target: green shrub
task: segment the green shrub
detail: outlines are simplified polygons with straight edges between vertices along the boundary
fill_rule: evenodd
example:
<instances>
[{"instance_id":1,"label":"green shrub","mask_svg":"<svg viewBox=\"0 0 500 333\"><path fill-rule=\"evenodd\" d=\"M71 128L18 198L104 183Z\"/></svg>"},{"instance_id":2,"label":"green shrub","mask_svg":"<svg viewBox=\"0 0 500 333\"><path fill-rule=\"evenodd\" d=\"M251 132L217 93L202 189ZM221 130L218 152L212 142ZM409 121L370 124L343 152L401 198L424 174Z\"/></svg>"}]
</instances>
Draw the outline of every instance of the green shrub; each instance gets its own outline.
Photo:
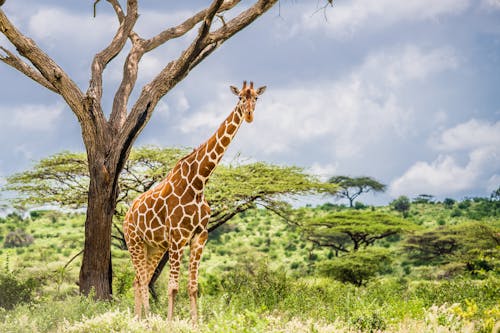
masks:
<instances>
[{"instance_id":1,"label":"green shrub","mask_svg":"<svg viewBox=\"0 0 500 333\"><path fill-rule=\"evenodd\" d=\"M459 207L455 208L451 211L450 216L451 217L458 217L462 216L462 212Z\"/></svg>"},{"instance_id":2,"label":"green shrub","mask_svg":"<svg viewBox=\"0 0 500 333\"><path fill-rule=\"evenodd\" d=\"M362 332L379 332L385 330L387 325L385 321L381 315L377 312L367 313L355 314L350 318L349 323L354 328Z\"/></svg>"},{"instance_id":3,"label":"green shrub","mask_svg":"<svg viewBox=\"0 0 500 333\"><path fill-rule=\"evenodd\" d=\"M444 204L445 208L450 209L453 207L456 201L454 199L450 198L445 198L443 202L443 206Z\"/></svg>"},{"instance_id":4,"label":"green shrub","mask_svg":"<svg viewBox=\"0 0 500 333\"><path fill-rule=\"evenodd\" d=\"M390 205L393 209L401 213L404 217L408 217L411 204L409 198L405 196L401 196L391 202Z\"/></svg>"},{"instance_id":5,"label":"green shrub","mask_svg":"<svg viewBox=\"0 0 500 333\"><path fill-rule=\"evenodd\" d=\"M18 278L14 274L9 272L10 273L0 273L0 307L1 307L7 310L13 309L17 304L21 303L30 302L33 298L33 292L40 284L37 280L33 278L29 278L25 280Z\"/></svg>"},{"instance_id":6,"label":"green shrub","mask_svg":"<svg viewBox=\"0 0 500 333\"><path fill-rule=\"evenodd\" d=\"M374 277L378 274L389 272L392 259L388 250L379 248L371 248L363 251L353 252L326 262L322 262L318 264L319 271L339 281L351 283L357 286L360 286L364 284L370 279Z\"/></svg>"}]
</instances>

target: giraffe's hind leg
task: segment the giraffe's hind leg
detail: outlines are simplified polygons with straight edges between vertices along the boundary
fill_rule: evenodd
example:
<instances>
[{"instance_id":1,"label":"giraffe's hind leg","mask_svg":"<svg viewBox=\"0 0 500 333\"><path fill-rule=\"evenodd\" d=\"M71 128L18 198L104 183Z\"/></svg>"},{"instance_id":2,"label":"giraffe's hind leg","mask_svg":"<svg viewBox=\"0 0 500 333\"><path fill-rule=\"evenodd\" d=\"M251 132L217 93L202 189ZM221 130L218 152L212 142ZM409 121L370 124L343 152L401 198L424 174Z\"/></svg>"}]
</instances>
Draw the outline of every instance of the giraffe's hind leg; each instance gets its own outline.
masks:
<instances>
[{"instance_id":1,"label":"giraffe's hind leg","mask_svg":"<svg viewBox=\"0 0 500 333\"><path fill-rule=\"evenodd\" d=\"M134 289L135 307L135 314L140 320L142 313L142 308L144 307L145 314L148 314L149 308L149 304L144 303L145 297L147 301L148 291L147 285L148 281L146 280L147 274L147 248L145 244L141 242L136 242L131 240L128 244L128 248L130 253L133 265L135 269Z\"/></svg>"}]
</instances>

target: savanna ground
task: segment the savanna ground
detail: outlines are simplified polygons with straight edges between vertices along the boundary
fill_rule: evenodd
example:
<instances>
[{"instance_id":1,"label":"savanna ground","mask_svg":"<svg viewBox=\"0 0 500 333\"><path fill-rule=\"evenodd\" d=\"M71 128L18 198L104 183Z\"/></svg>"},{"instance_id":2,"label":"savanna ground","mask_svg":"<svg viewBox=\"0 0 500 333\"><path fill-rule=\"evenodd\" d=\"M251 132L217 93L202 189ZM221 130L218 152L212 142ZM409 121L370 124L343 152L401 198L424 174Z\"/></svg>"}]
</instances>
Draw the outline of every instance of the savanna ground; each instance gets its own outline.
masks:
<instances>
[{"instance_id":1,"label":"savanna ground","mask_svg":"<svg viewBox=\"0 0 500 333\"><path fill-rule=\"evenodd\" d=\"M0 219L0 332L498 332L500 327L500 275L498 244L494 247L486 239L478 240L473 235L467 238L467 232L444 234L445 239L456 237L460 250L430 259L423 259L409 253L407 242L411 234L429 231L438 233L445 229L490 226L498 240L500 210L497 203L486 200L466 200L452 203L413 203L405 219L415 226L414 230L377 241L369 247L387 250L391 258L364 278L359 287L321 269L323 264L340 260L330 248L320 248L307 241L299 228L262 209L249 211L239 215L210 235L200 270L199 324L195 328L189 321L189 302L186 289L186 261L184 265L180 290L177 299L175 320L170 323L166 321L168 271L164 272L157 284L159 299L152 303L152 315L141 321L133 319L133 270L128 253L117 246L113 246L114 296L112 301L99 303L78 294L79 257L67 265L68 261L82 249L84 215L51 211L35 211L25 220L15 213ZM314 216L346 208L336 205L324 205L320 207L302 209L302 216ZM366 207L358 205L360 211L383 211L397 215L390 207ZM9 243L16 235L18 243Z\"/></svg>"}]
</instances>

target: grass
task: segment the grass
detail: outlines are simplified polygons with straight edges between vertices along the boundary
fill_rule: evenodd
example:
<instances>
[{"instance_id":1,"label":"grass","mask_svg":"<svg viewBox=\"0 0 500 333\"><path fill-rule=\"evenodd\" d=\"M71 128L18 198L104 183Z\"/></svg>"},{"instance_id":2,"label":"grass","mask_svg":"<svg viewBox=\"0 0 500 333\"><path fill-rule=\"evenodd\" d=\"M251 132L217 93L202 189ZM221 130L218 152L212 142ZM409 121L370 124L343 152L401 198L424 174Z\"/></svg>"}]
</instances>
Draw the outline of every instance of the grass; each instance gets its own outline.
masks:
<instances>
[{"instance_id":1,"label":"grass","mask_svg":"<svg viewBox=\"0 0 500 333\"><path fill-rule=\"evenodd\" d=\"M95 302L90 298L73 295L58 299L48 296L42 296L27 304L21 304L10 311L0 310L0 332L159 332L163 331L186 332L375 332L493 332L494 327L500 319L500 308L496 297L499 293L500 281L496 278L478 281L463 295L466 281L458 280L438 283L431 287L404 283L389 278L377 281L365 287L358 288L331 281L325 278L284 281L286 291L268 288L260 292L254 290L254 296L249 299L249 291L256 284L266 287L278 283L260 275L241 287L239 291L202 295L199 302L200 322L196 329L189 321L187 294L179 293L175 319L171 324L165 319L166 297L152 307L152 315L143 321L136 321L131 311L134 301L127 295L116 298L109 302Z\"/></svg>"},{"instance_id":2,"label":"grass","mask_svg":"<svg viewBox=\"0 0 500 333\"><path fill-rule=\"evenodd\" d=\"M14 282L10 287L18 294L28 286L27 279L37 279L30 298L8 310L0 308L0 332L263 332L465 332L498 333L500 326L500 276L494 271L475 276L465 274L439 279L418 272L439 270L436 266L411 267L409 273L396 266L392 273L376 277L361 287L345 284L314 272L314 263L332 259L328 249L314 249L302 239L299 231L263 211L255 211L235 218L216 233L211 235L203 257L200 274L199 324L195 328L189 321L189 301L186 289L188 251L184 257L180 289L176 304L176 316L173 322L166 321L168 272L163 274L157 284L160 300L152 305L152 315L141 322L133 318L133 269L127 252L114 248L113 253L115 298L108 302L95 302L90 298L79 296L76 284L80 263L78 258L65 268L69 258L78 253L83 245L83 215L43 214L31 221L0 221L0 236L21 226L36 239L29 247L8 249L0 248L0 276L13 276ZM450 215L451 210L435 205L414 205L409 218L414 221L422 219L421 227L434 227L443 219L446 224L467 223L465 214L454 220ZM397 239L383 246L397 247ZM8 283L0 285L0 292L6 292ZM398 258L395 265L401 265L403 259Z\"/></svg>"}]
</instances>

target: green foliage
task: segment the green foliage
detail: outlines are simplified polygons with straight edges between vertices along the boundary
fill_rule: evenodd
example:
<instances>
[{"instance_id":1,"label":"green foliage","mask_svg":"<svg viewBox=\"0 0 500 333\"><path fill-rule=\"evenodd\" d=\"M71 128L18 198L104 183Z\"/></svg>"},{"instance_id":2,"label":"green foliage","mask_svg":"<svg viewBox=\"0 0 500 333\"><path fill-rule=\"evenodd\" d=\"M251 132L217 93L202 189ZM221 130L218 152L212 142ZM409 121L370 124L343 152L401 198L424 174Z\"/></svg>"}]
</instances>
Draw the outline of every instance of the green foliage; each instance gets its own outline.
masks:
<instances>
[{"instance_id":1,"label":"green foliage","mask_svg":"<svg viewBox=\"0 0 500 333\"><path fill-rule=\"evenodd\" d=\"M68 207L76 208L81 207L86 201L87 191L89 179L88 174L88 168L85 153L75 153L64 151L39 161L31 170L26 171L7 177L7 184L3 190L14 191L24 194L24 196L16 199L16 203L23 205L36 206L47 204L61 204Z\"/></svg>"},{"instance_id":2,"label":"green foliage","mask_svg":"<svg viewBox=\"0 0 500 333\"><path fill-rule=\"evenodd\" d=\"M465 332L473 326L475 331L489 333L500 319L498 299L500 280L498 237L499 221L485 205L490 202L477 199L466 199L466 208L458 208L463 202L456 202L451 210L443 203L413 204L408 219L402 219L387 207L371 207L366 210L352 210L342 205L327 204L317 207L281 211L281 217L265 209L247 209L211 233L203 256L199 274L200 288L199 308L201 320L196 329L189 322L189 297L187 293L187 252L181 270L181 283L176 306L176 319L171 324L166 320L167 288L167 271L158 280L159 302L152 305L153 315L141 321L133 319L133 269L127 252L113 248L114 298L111 302L96 302L89 298L77 296L77 280L81 256L65 267L71 257L77 254L83 246L83 215L45 211L32 214L32 219L23 220L19 214L4 218L0 223L0 236L16 230L20 225L37 239L28 249L2 248L0 252L0 269L16 270L8 282L0 286L0 300L6 299L1 292L11 289L17 298L8 311L0 307L0 332L90 332L94 331L153 332L173 331L186 332L406 332ZM459 247L450 254L428 261L398 255L411 237L423 235L427 232L455 238ZM302 236L304 230L297 221L320 221L339 214L338 227L345 226L344 232L335 234L343 237L348 254L314 246ZM400 228L396 234L375 241L372 245L361 244L356 252L347 232L365 229L379 235L386 228ZM19 301L23 284L31 278L37 284L25 301ZM468 212L487 209L478 222L467 217ZM462 216L452 217L454 209L461 211ZM333 277L344 272L343 280ZM342 269L333 269L336 263Z\"/></svg>"},{"instance_id":3,"label":"green foliage","mask_svg":"<svg viewBox=\"0 0 500 333\"><path fill-rule=\"evenodd\" d=\"M249 164L221 165L216 169L206 189L206 196L212 210L211 219L208 227L212 229L224 223L238 213L254 207L259 204L274 211L285 211L289 209L288 205L283 201L284 196L301 195L327 192L332 192L336 189L336 185L324 183L312 176L305 173L301 168L271 165L266 163L259 162Z\"/></svg>"},{"instance_id":4,"label":"green foliage","mask_svg":"<svg viewBox=\"0 0 500 333\"><path fill-rule=\"evenodd\" d=\"M380 313L376 312L373 312L368 314L363 313L357 314L353 314L352 318L350 318L349 323L353 328L362 332L378 332L382 331L386 329L387 325Z\"/></svg>"},{"instance_id":5,"label":"green foliage","mask_svg":"<svg viewBox=\"0 0 500 333\"><path fill-rule=\"evenodd\" d=\"M349 201L349 206L353 207L354 200L363 193L374 192L384 192L387 186L370 177L359 177L337 176L329 178L329 182L338 185L339 189L334 194L339 197L343 198L347 198Z\"/></svg>"},{"instance_id":6,"label":"green foliage","mask_svg":"<svg viewBox=\"0 0 500 333\"><path fill-rule=\"evenodd\" d=\"M429 194L420 194L415 198L413 199L413 203L418 204L429 204L434 203L434 196Z\"/></svg>"},{"instance_id":7,"label":"green foliage","mask_svg":"<svg viewBox=\"0 0 500 333\"><path fill-rule=\"evenodd\" d=\"M467 253L472 250L485 249L492 249L500 243L497 234L499 229L484 223L470 223L450 226L441 226L434 228L418 231L407 238L404 244L404 248L410 258L417 264L441 264L449 262L452 260L467 261Z\"/></svg>"},{"instance_id":8,"label":"green foliage","mask_svg":"<svg viewBox=\"0 0 500 333\"><path fill-rule=\"evenodd\" d=\"M297 167L280 166L259 162L246 164L219 165L212 176L206 190L206 197L211 206L210 230L212 230L223 224L236 215L259 204L274 210L288 209L283 196L304 195L314 193L335 192L336 185L322 182ZM87 160L84 153L62 152L41 160L30 170L8 177L4 190L15 191L23 195L15 199L16 203L30 207L50 204L73 208L80 208L86 206L89 180ZM138 194L142 193L158 183L163 178L179 159L189 152L187 149L173 148L163 148L147 146L132 150L119 179L120 190L116 212L119 218L128 210L128 205ZM36 211L33 216L37 218L42 214Z\"/></svg>"},{"instance_id":9,"label":"green foliage","mask_svg":"<svg viewBox=\"0 0 500 333\"><path fill-rule=\"evenodd\" d=\"M318 265L319 271L328 276L330 276L339 281L351 283L357 286L364 285L370 279L382 273L386 273L390 270L390 266L392 259L389 251L381 248L372 248L362 251L354 252L334 259L330 261L324 261Z\"/></svg>"},{"instance_id":10,"label":"green foliage","mask_svg":"<svg viewBox=\"0 0 500 333\"><path fill-rule=\"evenodd\" d=\"M338 252L342 252L357 251L362 245L367 246L372 245L378 240L412 229L413 227L410 223L392 214L378 211L364 210L345 210L337 212L329 212L308 218L304 218L304 222L301 226L305 236L308 240L319 246L329 247Z\"/></svg>"},{"instance_id":11,"label":"green foliage","mask_svg":"<svg viewBox=\"0 0 500 333\"><path fill-rule=\"evenodd\" d=\"M401 196L391 202L390 205L393 209L403 214L404 217L408 217L408 213L410 209L411 204L409 198L405 196Z\"/></svg>"},{"instance_id":12,"label":"green foliage","mask_svg":"<svg viewBox=\"0 0 500 333\"><path fill-rule=\"evenodd\" d=\"M24 279L17 277L15 273L5 272L0 274L0 307L9 310L14 308L17 304L21 303L25 303L29 302L33 300L33 293L35 289L39 287L40 283L34 278L30 278Z\"/></svg>"},{"instance_id":13,"label":"green foliage","mask_svg":"<svg viewBox=\"0 0 500 333\"><path fill-rule=\"evenodd\" d=\"M443 202L443 204L446 208L451 209L455 205L456 201L454 199L450 198L445 198Z\"/></svg>"},{"instance_id":14,"label":"green foliage","mask_svg":"<svg viewBox=\"0 0 500 333\"><path fill-rule=\"evenodd\" d=\"M466 212L466 216L471 219L478 220L488 217L500 217L500 200L491 200L484 198L476 198L475 202L469 206Z\"/></svg>"}]
</instances>

